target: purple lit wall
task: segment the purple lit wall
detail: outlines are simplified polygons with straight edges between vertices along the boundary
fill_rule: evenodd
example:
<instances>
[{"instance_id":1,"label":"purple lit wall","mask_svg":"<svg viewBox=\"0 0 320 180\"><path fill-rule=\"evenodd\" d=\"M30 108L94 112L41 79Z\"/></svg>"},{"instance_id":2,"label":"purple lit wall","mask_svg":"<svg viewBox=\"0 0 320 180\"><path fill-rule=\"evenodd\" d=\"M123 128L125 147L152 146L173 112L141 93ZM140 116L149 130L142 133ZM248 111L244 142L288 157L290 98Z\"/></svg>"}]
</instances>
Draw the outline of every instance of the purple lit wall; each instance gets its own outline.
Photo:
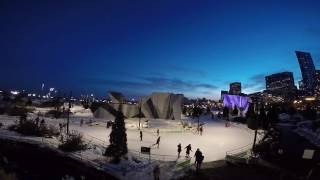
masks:
<instances>
[{"instance_id":1,"label":"purple lit wall","mask_svg":"<svg viewBox=\"0 0 320 180\"><path fill-rule=\"evenodd\" d=\"M249 97L243 96L233 95L225 94L223 97L223 103L224 107L234 108L234 106L237 106L238 108L242 107L244 110L244 112L247 112L249 105Z\"/></svg>"}]
</instances>

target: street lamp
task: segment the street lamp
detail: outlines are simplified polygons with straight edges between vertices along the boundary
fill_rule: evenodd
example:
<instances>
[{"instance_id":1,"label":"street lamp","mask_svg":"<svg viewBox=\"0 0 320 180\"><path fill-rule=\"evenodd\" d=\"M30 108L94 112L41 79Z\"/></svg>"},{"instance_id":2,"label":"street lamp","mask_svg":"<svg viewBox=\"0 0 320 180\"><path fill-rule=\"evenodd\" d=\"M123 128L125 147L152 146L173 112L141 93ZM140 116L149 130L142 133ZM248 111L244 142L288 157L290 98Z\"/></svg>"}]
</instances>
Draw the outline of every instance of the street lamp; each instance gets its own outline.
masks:
<instances>
[{"instance_id":1,"label":"street lamp","mask_svg":"<svg viewBox=\"0 0 320 180\"><path fill-rule=\"evenodd\" d=\"M139 104L139 116L138 114L139 118L139 129L140 131L141 121L141 99L140 97Z\"/></svg>"}]
</instances>

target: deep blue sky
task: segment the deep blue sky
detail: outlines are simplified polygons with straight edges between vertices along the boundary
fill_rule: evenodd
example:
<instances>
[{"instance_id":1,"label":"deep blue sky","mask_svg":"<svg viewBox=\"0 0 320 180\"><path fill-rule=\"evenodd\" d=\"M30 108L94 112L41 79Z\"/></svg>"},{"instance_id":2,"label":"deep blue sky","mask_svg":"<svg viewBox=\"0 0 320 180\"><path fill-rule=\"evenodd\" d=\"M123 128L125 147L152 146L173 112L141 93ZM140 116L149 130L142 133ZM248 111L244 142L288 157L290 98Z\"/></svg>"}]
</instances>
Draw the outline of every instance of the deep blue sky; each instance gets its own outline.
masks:
<instances>
[{"instance_id":1,"label":"deep blue sky","mask_svg":"<svg viewBox=\"0 0 320 180\"><path fill-rule=\"evenodd\" d=\"M209 1L195 0L183 0L179 1L167 0L124 1L120 0L108 1L59 1L55 0L47 1L29 1L0 0L0 58L1 62L0 77L0 88L4 89L9 88L40 89L43 81L47 88L55 87L64 92L71 90L76 93L94 93L100 96L105 96L108 90L121 91L128 96L135 96L147 94L153 91L167 91L185 94L190 97L218 97L221 89L228 89L228 83L234 81L242 81L245 93L264 89L264 75L286 70L294 72L296 81L301 79L301 75L294 51L299 50L311 52L317 68L320 64L320 1L302 0L258 0L213 0Z\"/></svg>"}]
</instances>

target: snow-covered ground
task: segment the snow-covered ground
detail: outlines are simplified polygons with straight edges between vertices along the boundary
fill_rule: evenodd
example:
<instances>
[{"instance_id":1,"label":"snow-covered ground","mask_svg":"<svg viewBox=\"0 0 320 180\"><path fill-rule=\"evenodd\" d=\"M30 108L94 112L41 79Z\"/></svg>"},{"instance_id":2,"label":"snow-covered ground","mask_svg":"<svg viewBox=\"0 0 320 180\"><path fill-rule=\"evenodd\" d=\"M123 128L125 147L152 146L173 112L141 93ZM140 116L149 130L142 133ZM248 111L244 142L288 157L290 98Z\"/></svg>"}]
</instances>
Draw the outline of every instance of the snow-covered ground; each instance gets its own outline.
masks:
<instances>
[{"instance_id":1,"label":"snow-covered ground","mask_svg":"<svg viewBox=\"0 0 320 180\"><path fill-rule=\"evenodd\" d=\"M317 146L320 147L320 128L313 130L312 127L312 121L302 121L297 124L297 128L294 131L301 136L304 137L312 143Z\"/></svg>"},{"instance_id":2,"label":"snow-covered ground","mask_svg":"<svg viewBox=\"0 0 320 180\"><path fill-rule=\"evenodd\" d=\"M140 146L151 147L152 158L165 161L173 161L177 160L177 145L181 142L183 148L189 144L193 145L191 154L192 156L198 147L203 153L205 157L204 162L219 160L225 158L226 152L235 149L245 146L253 142L254 133L243 125L237 125L233 124L229 127L226 128L224 121L217 119L212 120L210 116L204 116L200 118L200 122L204 123L202 136L196 133L196 129L197 119L192 120L183 116L183 122L188 122L192 128L183 128L180 121L173 120L153 119L149 119L148 128L145 127L145 121L148 119L141 119L142 124L144 124L143 133L143 141L140 141L140 137L138 127L139 118L125 119L127 131L128 147L131 152L140 156ZM70 110L75 113L71 116L70 127L71 130L76 130L82 133L86 138L101 144L108 145L111 128L107 129L106 126L107 119L97 119L93 118L92 113L88 110L83 109L82 107L76 106ZM0 122L7 124L12 124L17 117L0 116ZM47 123L57 126L61 122L66 122L66 119L55 119L45 118ZM153 146L157 139L157 129L160 129L160 147ZM37 108L34 117L39 111L43 112L46 110ZM81 128L80 126L80 120L83 119L85 123ZM85 124L91 120L94 122L93 125ZM185 151L181 153L183 159L184 159Z\"/></svg>"},{"instance_id":3,"label":"snow-covered ground","mask_svg":"<svg viewBox=\"0 0 320 180\"><path fill-rule=\"evenodd\" d=\"M187 169L181 170L181 167L190 167L184 165L180 167L179 163L190 162L184 157L185 151L181 152L181 157L177 159L177 145L181 143L183 148L189 144L193 145L191 155L192 157L197 148L200 148L205 157L204 162L224 159L227 151L229 151L240 148L252 143L253 139L254 133L243 125L238 124L234 124L226 128L224 121L217 119L212 120L210 116L204 116L200 118L200 123L204 124L204 130L202 136L196 132L197 120L183 117L182 121L157 119L141 119L141 125L143 133L143 141L140 141L140 137L138 128L139 118L125 119L127 132L128 146L129 151L128 156L128 160L122 160L120 164L114 165L107 162L104 156L101 156L105 148L109 143L109 136L111 128L107 129L106 126L107 119L98 119L94 118L90 110L86 110L79 106L74 106L71 110L72 114L70 117L70 131L75 130L81 132L91 147L92 148L82 152L70 153L69 156L90 162L108 172L112 175L120 179L153 179L153 168L159 164L161 171L160 179L174 179L182 176ZM0 128L0 137L7 138L43 145L48 145L55 148L59 145L59 140L55 138L51 139L36 137L30 137L22 136L17 133ZM0 122L6 127L19 119L19 117L0 115ZM66 123L66 119L55 119L43 117L47 124L51 126L59 127L59 123ZM44 115L51 108L36 108L35 112L28 115L28 118L36 118L39 112ZM140 146L151 147L151 162L148 156L140 153ZM161 140L159 149L153 145L158 137L156 132L159 128ZM82 119L85 123L81 126L79 126ZM191 159L191 165L195 159ZM184 129L182 123L186 125Z\"/></svg>"}]
</instances>

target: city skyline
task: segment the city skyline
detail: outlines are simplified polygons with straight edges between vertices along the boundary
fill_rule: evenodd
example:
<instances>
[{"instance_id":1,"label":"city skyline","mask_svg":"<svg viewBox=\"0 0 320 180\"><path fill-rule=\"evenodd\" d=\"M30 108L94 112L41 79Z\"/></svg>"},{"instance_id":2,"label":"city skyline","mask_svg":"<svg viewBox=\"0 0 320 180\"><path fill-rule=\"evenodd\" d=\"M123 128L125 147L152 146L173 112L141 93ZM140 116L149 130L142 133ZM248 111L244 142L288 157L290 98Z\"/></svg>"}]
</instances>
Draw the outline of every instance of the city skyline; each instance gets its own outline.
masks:
<instances>
[{"instance_id":1,"label":"city skyline","mask_svg":"<svg viewBox=\"0 0 320 180\"><path fill-rule=\"evenodd\" d=\"M41 84L45 83L47 88L54 87L64 92L72 91L76 94L83 93L94 93L101 97L106 96L107 91L121 91L128 97L135 97L148 94L152 92L165 92L182 93L189 97L205 97L213 99L219 99L221 90L228 90L230 82L241 82L244 94L265 89L265 76L279 72L288 71L293 72L295 85L302 77L295 51L310 52L317 70L320 62L320 28L318 24L320 3L316 1L286 1L276 2L264 1L260 2L250 1L237 2L227 1L203 1L199 2L183 1L150 3L146 2L122 3L114 1L86 3L30 2L30 3L3 1L1 6L0 17L1 26L0 36L3 40L0 44L0 57L2 64L0 88L29 89L41 89Z\"/></svg>"}]
</instances>

